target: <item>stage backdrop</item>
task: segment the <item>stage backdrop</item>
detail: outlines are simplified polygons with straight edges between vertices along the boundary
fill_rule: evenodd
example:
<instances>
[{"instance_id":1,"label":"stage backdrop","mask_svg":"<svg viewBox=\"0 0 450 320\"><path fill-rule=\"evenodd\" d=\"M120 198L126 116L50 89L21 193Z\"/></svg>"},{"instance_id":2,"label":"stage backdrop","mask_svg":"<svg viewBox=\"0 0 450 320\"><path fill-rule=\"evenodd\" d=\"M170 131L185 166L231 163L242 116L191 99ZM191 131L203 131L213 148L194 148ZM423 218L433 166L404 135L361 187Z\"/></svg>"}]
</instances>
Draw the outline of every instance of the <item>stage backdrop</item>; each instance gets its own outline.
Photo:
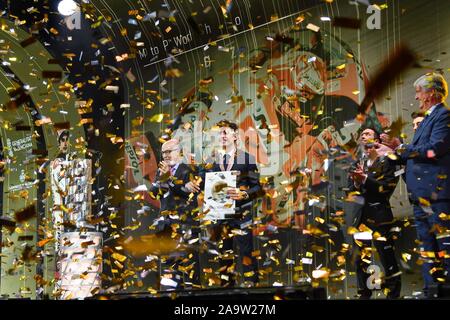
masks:
<instances>
[{"instance_id":1,"label":"stage backdrop","mask_svg":"<svg viewBox=\"0 0 450 320\"><path fill-rule=\"evenodd\" d=\"M154 178L160 156L160 143L171 137L182 137L185 154L192 153L195 161L200 162L215 146L214 124L223 118L235 121L240 127L240 146L256 157L266 193L259 201L257 216L262 219L256 232L269 229L294 227L299 214L306 214L307 222L320 224L324 216L327 223L345 213L343 219L349 222L351 209L342 199L350 157L355 148L357 131L361 125L371 125L378 129L389 128L394 120L401 118L407 124L401 129L407 142L412 136L410 113L417 109L412 84L419 75L432 70L442 71L447 78L449 39L445 34L450 24L450 3L443 1L389 1L369 8L366 1L252 1L194 2L168 1L163 4L152 1L127 2L94 0L91 5L109 22L102 30L111 36L118 61L128 81L124 89L126 103L121 106L126 116L125 167L128 192L125 220L133 231L144 234L149 230L140 222L156 217L159 205L145 190ZM383 96L377 98L373 107L363 123L355 120L357 106L363 99L368 82L401 42L418 54L419 60L415 67L396 77ZM412 214L404 185L401 181L391 201L396 218L408 217ZM360 20L361 26L355 29L333 25L334 17L348 17ZM293 250L288 257L298 262L304 253ZM328 263L330 259L314 259L313 267Z\"/></svg>"}]
</instances>

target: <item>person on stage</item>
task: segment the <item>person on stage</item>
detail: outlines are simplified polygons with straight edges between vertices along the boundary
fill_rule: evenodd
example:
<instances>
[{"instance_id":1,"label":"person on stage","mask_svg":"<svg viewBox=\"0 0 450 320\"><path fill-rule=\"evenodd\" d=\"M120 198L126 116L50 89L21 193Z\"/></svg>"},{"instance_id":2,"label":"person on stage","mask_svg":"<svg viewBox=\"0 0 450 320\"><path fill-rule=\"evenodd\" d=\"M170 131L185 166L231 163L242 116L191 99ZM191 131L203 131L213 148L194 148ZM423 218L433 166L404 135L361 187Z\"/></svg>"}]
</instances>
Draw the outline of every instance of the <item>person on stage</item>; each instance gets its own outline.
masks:
<instances>
[{"instance_id":1,"label":"person on stage","mask_svg":"<svg viewBox=\"0 0 450 320\"><path fill-rule=\"evenodd\" d=\"M378 253L384 270L384 287L387 298L394 299L400 297L401 283L401 274L396 260L391 230L394 225L394 219L389 200L397 185L399 178L395 175L396 167L385 157L380 157L376 149L376 144L380 142L379 136L374 129L367 128L361 132L360 143L364 150L362 157L353 165L349 175L349 191L358 197L362 206L355 216L353 224L360 231L354 234L355 242L360 251L356 262L358 293L360 299L369 299L372 294L372 289L382 287L375 283L371 283L370 277L374 257L373 244Z\"/></svg>"},{"instance_id":2,"label":"person on stage","mask_svg":"<svg viewBox=\"0 0 450 320\"><path fill-rule=\"evenodd\" d=\"M206 172L231 171L238 171L237 183L236 188L227 188L227 196L235 201L235 218L219 220L210 227L211 240L219 242L221 287L232 287L236 285L233 244L239 248L239 258L243 271L244 281L241 285L247 287L253 286L259 281L258 274L257 262L253 252L253 236L252 232L254 208L253 207L254 201L260 194L262 190L259 181L259 175L257 165L253 156L237 147L238 139L238 126L234 123L227 120L223 120L217 123L219 130L219 147L211 164L203 166L199 169L200 183L193 181L186 184L186 188L192 192L197 193L204 190Z\"/></svg>"}]
</instances>

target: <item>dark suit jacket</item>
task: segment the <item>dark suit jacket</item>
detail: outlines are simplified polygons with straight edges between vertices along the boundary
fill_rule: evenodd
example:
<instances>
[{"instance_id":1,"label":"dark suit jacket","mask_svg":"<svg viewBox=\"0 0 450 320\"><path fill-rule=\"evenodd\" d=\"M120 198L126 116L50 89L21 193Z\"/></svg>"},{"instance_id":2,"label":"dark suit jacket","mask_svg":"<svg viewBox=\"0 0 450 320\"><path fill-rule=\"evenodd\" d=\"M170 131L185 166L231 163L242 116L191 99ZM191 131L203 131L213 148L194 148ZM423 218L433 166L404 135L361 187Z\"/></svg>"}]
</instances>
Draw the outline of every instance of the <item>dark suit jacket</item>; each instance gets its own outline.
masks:
<instances>
[{"instance_id":1,"label":"dark suit jacket","mask_svg":"<svg viewBox=\"0 0 450 320\"><path fill-rule=\"evenodd\" d=\"M154 197L160 198L160 211L175 211L180 215L180 219L184 214L186 218L185 223L193 224L193 215L192 210L197 207L197 202L195 197L189 203L188 199L190 192L183 188L185 184L190 181L190 176L194 171L187 165L181 162L173 176L166 179L162 179L159 174L159 169L150 190Z\"/></svg>"},{"instance_id":2,"label":"dark suit jacket","mask_svg":"<svg viewBox=\"0 0 450 320\"><path fill-rule=\"evenodd\" d=\"M401 155L402 162L406 164L406 182L410 197L413 202L418 202L418 197L435 200L450 200L450 117L450 110L443 104L439 104L431 114L424 119L415 133L411 144L405 146L405 151ZM431 150L437 155L433 158L428 158L427 153Z\"/></svg>"},{"instance_id":3,"label":"dark suit jacket","mask_svg":"<svg viewBox=\"0 0 450 320\"><path fill-rule=\"evenodd\" d=\"M242 150L237 150L236 158L230 171L240 171L237 180L237 187L244 191L249 195L249 199L236 201L235 207L237 215L241 214L247 210L251 211L253 200L261 194L262 190L259 181L259 174L257 170L256 162L254 157L248 153ZM201 189L204 189L204 184L206 172L212 172L221 171L220 165L215 161L209 169L201 169L199 173L202 179Z\"/></svg>"},{"instance_id":4,"label":"dark suit jacket","mask_svg":"<svg viewBox=\"0 0 450 320\"><path fill-rule=\"evenodd\" d=\"M388 223L393 221L393 215L389 200L397 185L399 178L395 176L396 166L386 157L379 158L375 160L371 167L367 167L366 162L364 167L368 177L365 183L358 188L354 186L353 180L349 179L349 187L350 191L359 191L364 200L364 204L357 212L353 221L353 225L357 226L362 223L371 226Z\"/></svg>"}]
</instances>

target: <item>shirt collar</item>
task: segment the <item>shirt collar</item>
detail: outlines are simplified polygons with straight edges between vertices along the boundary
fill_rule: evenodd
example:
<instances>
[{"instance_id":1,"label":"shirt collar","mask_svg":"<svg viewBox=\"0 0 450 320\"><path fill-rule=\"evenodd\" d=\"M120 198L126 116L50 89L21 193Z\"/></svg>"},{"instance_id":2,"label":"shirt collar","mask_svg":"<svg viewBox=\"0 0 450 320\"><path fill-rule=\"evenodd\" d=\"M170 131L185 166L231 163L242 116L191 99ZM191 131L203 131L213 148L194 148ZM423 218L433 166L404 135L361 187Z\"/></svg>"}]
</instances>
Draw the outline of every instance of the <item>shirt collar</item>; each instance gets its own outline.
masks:
<instances>
[{"instance_id":1,"label":"shirt collar","mask_svg":"<svg viewBox=\"0 0 450 320\"><path fill-rule=\"evenodd\" d=\"M427 116L431 115L431 114L436 108L439 104L440 103L433 105L431 108L426 111L426 115L429 115Z\"/></svg>"},{"instance_id":2,"label":"shirt collar","mask_svg":"<svg viewBox=\"0 0 450 320\"><path fill-rule=\"evenodd\" d=\"M179 165L179 163L176 163L175 165L171 167L172 174L173 173L175 173Z\"/></svg>"},{"instance_id":3,"label":"shirt collar","mask_svg":"<svg viewBox=\"0 0 450 320\"><path fill-rule=\"evenodd\" d=\"M231 160L232 156L236 153L236 149L231 150L233 151L228 152L224 152L222 155L222 157L225 157L225 155L228 155Z\"/></svg>"}]
</instances>

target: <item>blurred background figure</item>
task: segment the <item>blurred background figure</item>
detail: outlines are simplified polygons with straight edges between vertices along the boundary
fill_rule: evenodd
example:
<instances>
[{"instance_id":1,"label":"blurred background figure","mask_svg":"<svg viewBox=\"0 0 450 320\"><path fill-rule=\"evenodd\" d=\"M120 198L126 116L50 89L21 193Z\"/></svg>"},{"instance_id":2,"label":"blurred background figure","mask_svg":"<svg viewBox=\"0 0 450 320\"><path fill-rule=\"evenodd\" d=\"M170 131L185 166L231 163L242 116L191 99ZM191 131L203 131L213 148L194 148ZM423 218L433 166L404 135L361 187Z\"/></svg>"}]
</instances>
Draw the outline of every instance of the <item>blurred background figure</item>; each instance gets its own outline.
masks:
<instances>
[{"instance_id":1,"label":"blurred background figure","mask_svg":"<svg viewBox=\"0 0 450 320\"><path fill-rule=\"evenodd\" d=\"M424 113L419 111L420 112L413 112L411 115L411 116L413 120L413 128L414 132L416 132L419 126L424 119L425 115Z\"/></svg>"}]
</instances>

